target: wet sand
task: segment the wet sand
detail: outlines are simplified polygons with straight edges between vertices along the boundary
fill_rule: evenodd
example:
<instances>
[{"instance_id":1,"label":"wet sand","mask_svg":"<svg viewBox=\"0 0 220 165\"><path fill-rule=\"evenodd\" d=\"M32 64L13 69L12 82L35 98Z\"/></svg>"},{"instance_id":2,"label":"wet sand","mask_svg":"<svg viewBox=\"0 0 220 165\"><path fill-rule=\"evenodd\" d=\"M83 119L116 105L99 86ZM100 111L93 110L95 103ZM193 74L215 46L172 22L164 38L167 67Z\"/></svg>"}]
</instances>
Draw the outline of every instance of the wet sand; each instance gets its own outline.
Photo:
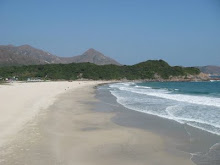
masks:
<instances>
[{"instance_id":1,"label":"wet sand","mask_svg":"<svg viewBox=\"0 0 220 165\"><path fill-rule=\"evenodd\" d=\"M115 110L120 110L121 107L117 107L108 106L102 102L95 98L95 93L94 84L87 84L86 86L74 88L60 95L52 105L36 114L33 119L28 121L25 125L8 144L1 147L0 154L0 164L8 165L15 164L21 165L26 164L31 165L48 164L59 164L70 165L74 164L87 165L119 164L134 165L177 165L193 165L189 154L175 149L172 144L172 139L161 134L158 134L150 130L140 128L126 125L126 127L116 121L126 121L123 119L116 119L119 113Z\"/></svg>"},{"instance_id":2,"label":"wet sand","mask_svg":"<svg viewBox=\"0 0 220 165\"><path fill-rule=\"evenodd\" d=\"M97 99L102 100L96 106L95 110L101 111L106 110L106 112L115 112L116 114L111 120L118 125L130 128L136 128L144 130L149 131L163 138L165 144L169 147L168 151L174 153L184 152L191 155L191 159L195 164L200 165L220 165L220 136L213 134L207 132L187 125L185 124L181 124L175 121L166 119L156 116L144 113L143 113L128 109L117 103L116 99L110 92L107 85L101 87L97 89L96 95Z\"/></svg>"}]
</instances>

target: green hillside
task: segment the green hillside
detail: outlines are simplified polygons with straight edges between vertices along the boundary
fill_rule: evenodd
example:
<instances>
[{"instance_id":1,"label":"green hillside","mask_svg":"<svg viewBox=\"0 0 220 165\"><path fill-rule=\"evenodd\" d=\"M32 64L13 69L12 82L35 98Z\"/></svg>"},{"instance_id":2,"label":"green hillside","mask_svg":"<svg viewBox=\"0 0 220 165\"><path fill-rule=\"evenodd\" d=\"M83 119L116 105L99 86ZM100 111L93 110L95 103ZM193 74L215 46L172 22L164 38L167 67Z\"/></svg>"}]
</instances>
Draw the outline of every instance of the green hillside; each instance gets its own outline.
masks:
<instances>
[{"instance_id":1,"label":"green hillside","mask_svg":"<svg viewBox=\"0 0 220 165\"><path fill-rule=\"evenodd\" d=\"M33 65L25 66L18 66L0 67L0 77L7 78L16 76L20 80L25 80L28 78L38 77L40 78L54 80L62 79L67 80L73 80L81 78L88 79L98 80L125 79L131 80L144 79L153 79L158 76L164 79L168 79L171 76L185 76L188 74L195 75L200 73L199 69L191 67L186 68L177 66L171 67L169 64L162 60L151 60L130 66L124 65L125 66L109 65L97 65L90 63L82 63L60 64Z\"/></svg>"}]
</instances>

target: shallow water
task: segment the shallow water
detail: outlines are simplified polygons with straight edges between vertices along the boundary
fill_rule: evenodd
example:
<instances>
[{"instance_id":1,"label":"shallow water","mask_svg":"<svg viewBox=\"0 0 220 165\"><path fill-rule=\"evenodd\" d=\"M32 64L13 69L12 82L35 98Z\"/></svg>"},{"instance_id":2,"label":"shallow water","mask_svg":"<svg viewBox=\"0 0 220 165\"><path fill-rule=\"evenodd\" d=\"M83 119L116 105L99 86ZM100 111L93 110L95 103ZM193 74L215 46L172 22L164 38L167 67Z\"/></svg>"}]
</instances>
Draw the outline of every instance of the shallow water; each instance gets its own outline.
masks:
<instances>
[{"instance_id":1,"label":"shallow water","mask_svg":"<svg viewBox=\"0 0 220 165\"><path fill-rule=\"evenodd\" d=\"M148 83L120 83L101 86L98 88L97 96L104 103L103 106L111 111L119 111L118 115L112 120L117 124L130 127L135 127L158 133L163 137L167 136L173 139L175 144L179 144L175 147L184 152L190 153L192 157L190 158L198 165L220 165L220 140L218 124L219 114L218 100L219 90L219 82L215 82L215 86L212 86L211 82L180 82L176 83L172 82L150 82ZM208 102L207 99L212 99L215 101ZM208 94L207 90L211 88ZM160 96L165 93L164 97ZM176 97L180 94L180 98ZM206 103L211 104L213 105L207 105ZM193 98L187 100L189 97ZM194 98L200 98L197 100ZM203 99L203 101L197 101ZM216 126L213 124L217 123Z\"/></svg>"},{"instance_id":2,"label":"shallow water","mask_svg":"<svg viewBox=\"0 0 220 165\"><path fill-rule=\"evenodd\" d=\"M117 98L117 102L130 109L150 114L155 115L189 125L203 130L215 134L220 135L220 82L216 81L217 82L157 82L135 83L119 83L110 85L110 92Z\"/></svg>"}]
</instances>

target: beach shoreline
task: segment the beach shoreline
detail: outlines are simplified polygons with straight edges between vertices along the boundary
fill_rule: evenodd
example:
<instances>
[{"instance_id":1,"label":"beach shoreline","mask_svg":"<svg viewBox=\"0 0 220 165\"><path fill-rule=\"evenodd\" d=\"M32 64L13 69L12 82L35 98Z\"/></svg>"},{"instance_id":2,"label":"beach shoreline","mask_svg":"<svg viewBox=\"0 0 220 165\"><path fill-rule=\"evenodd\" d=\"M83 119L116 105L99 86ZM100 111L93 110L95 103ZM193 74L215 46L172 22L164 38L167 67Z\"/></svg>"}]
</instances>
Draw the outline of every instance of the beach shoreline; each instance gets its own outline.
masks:
<instances>
[{"instance_id":1,"label":"beach shoreline","mask_svg":"<svg viewBox=\"0 0 220 165\"><path fill-rule=\"evenodd\" d=\"M172 146L180 151L185 152L191 155L193 162L199 165L208 164L206 165L212 164L217 165L219 162L220 150L219 152L220 144L220 136L191 126L186 124L182 124L176 121L158 116L126 108L120 104L116 100L117 98L111 94L109 86L103 86L97 93L97 98L101 100L103 105L98 109L103 109L103 107L107 106L111 107L112 111L116 111L114 110L117 109L117 115L111 119L112 121L117 124L122 126L136 128L145 130L150 131L154 133L163 137L168 137L168 144L171 138L171 142L176 144Z\"/></svg>"},{"instance_id":2,"label":"beach shoreline","mask_svg":"<svg viewBox=\"0 0 220 165\"><path fill-rule=\"evenodd\" d=\"M28 121L24 127L17 133L15 138L9 144L4 146L1 150L0 157L0 164L29 164L33 165L38 164L81 164L85 165L112 164L124 164L128 165L137 164L159 164L168 165L177 164L194 164L190 159L190 155L183 152L177 152L165 141L166 137L157 134L151 131L127 126L123 126L115 122L114 119L117 115L116 109L111 110L110 106L103 105L101 101L96 98L96 90L94 87L103 82L99 82L91 83L85 82L85 84L59 94L57 97L56 101L44 110L42 110L36 115L34 119Z\"/></svg>"}]
</instances>

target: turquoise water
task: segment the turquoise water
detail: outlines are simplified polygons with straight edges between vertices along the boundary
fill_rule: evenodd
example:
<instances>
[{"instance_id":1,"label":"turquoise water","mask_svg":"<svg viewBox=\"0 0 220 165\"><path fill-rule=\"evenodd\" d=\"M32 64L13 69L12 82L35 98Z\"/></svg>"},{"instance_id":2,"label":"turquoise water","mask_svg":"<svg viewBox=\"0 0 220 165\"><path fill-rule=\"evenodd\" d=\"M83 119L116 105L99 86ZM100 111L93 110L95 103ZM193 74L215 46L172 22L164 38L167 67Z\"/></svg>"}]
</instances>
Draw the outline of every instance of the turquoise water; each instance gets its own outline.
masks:
<instances>
[{"instance_id":1,"label":"turquoise water","mask_svg":"<svg viewBox=\"0 0 220 165\"><path fill-rule=\"evenodd\" d=\"M116 97L118 102L124 106L132 110L138 111L154 115L176 121L180 123L189 125L203 130L215 134L220 135L220 81L214 81L212 82L155 82L133 83L119 83L110 85L110 92Z\"/></svg>"},{"instance_id":2,"label":"turquoise water","mask_svg":"<svg viewBox=\"0 0 220 165\"><path fill-rule=\"evenodd\" d=\"M166 89L170 91L174 94L183 94L196 95L207 96L220 97L220 81L215 81L211 82L162 82L158 82L140 83L136 85L144 86L148 86L157 89L157 88L162 89Z\"/></svg>"}]
</instances>

